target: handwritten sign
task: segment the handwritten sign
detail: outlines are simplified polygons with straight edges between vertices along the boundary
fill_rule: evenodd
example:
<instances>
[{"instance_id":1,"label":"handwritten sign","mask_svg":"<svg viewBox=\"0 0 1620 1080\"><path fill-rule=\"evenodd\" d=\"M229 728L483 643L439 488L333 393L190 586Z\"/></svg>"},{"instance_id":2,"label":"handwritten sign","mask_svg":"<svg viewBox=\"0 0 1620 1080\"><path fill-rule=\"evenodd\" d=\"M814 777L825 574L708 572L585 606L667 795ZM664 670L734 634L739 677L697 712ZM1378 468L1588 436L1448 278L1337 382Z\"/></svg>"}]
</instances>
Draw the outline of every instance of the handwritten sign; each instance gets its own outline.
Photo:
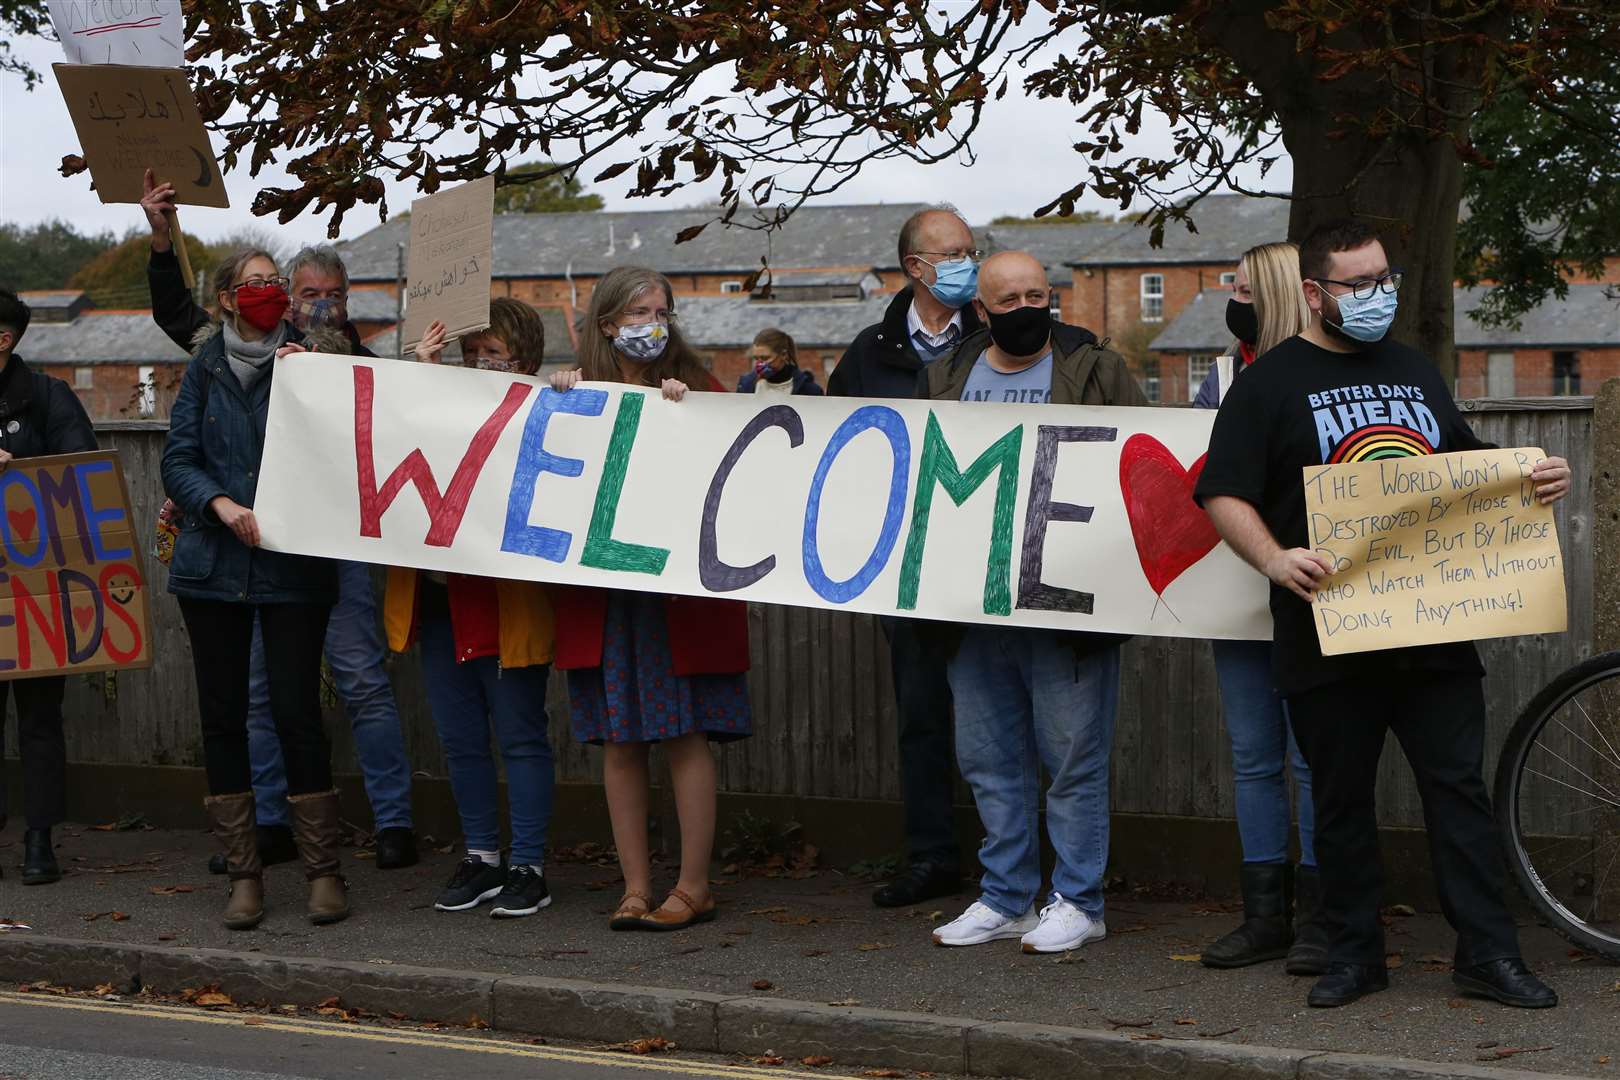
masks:
<instances>
[{"instance_id":1,"label":"handwritten sign","mask_svg":"<svg viewBox=\"0 0 1620 1080\"><path fill-rule=\"evenodd\" d=\"M434 320L444 321L450 339L490 326L490 295L493 234L494 177L486 177L413 201L411 210L409 250L407 260L407 292L403 337L406 350L418 343Z\"/></svg>"},{"instance_id":2,"label":"handwritten sign","mask_svg":"<svg viewBox=\"0 0 1620 1080\"><path fill-rule=\"evenodd\" d=\"M1540 449L1508 449L1389 459L1305 469L1304 476L1310 543L1338 568L1313 604L1321 652L1332 655L1404 646L1565 631L1567 623L1564 565L1551 508L1537 502L1529 476L1535 464L1546 457Z\"/></svg>"},{"instance_id":3,"label":"handwritten sign","mask_svg":"<svg viewBox=\"0 0 1620 1080\"><path fill-rule=\"evenodd\" d=\"M1224 546L1193 499L1189 469L1206 451L1213 414L1205 411L806 398L771 404L751 395L695 392L679 403L617 384L586 384L562 394L534 378L452 367L299 353L278 362L255 510L265 544L275 550L483 575L984 623L1196 637L1268 639L1267 582Z\"/></svg>"},{"instance_id":4,"label":"handwritten sign","mask_svg":"<svg viewBox=\"0 0 1620 1080\"><path fill-rule=\"evenodd\" d=\"M150 666L151 631L148 587L130 518L127 490L116 452L97 452L15 460L0 476L0 664L0 679Z\"/></svg>"},{"instance_id":5,"label":"handwritten sign","mask_svg":"<svg viewBox=\"0 0 1620 1080\"><path fill-rule=\"evenodd\" d=\"M55 64L53 68L77 132L97 193L103 203L138 203L143 195L143 170L152 169L158 180L173 183L179 204L227 207L229 202L207 132L183 69L100 64L84 65Z\"/></svg>"},{"instance_id":6,"label":"handwritten sign","mask_svg":"<svg viewBox=\"0 0 1620 1080\"><path fill-rule=\"evenodd\" d=\"M184 64L183 22L180 0L48 0L49 15L69 62L75 64L111 64L178 68Z\"/></svg>"}]
</instances>

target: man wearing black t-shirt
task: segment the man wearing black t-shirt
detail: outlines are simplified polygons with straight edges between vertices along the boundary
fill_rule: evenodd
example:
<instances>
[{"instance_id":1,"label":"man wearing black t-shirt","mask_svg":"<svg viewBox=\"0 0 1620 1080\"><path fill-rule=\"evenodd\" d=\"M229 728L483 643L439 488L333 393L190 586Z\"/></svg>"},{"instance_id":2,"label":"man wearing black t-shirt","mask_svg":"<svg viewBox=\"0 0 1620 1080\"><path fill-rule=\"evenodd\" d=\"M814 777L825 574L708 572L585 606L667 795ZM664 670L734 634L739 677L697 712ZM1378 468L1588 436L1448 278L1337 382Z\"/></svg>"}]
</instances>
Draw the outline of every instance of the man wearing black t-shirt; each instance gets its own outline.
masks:
<instances>
[{"instance_id":1,"label":"man wearing black t-shirt","mask_svg":"<svg viewBox=\"0 0 1620 1080\"><path fill-rule=\"evenodd\" d=\"M1312 770L1316 852L1322 877L1324 917L1335 927L1328 970L1309 991L1311 1006L1340 1006L1388 986L1383 932L1378 913L1382 883L1374 800L1377 768L1386 733L1393 729L1417 779L1442 908L1458 934L1453 979L1463 992L1520 1007L1553 1007L1557 995L1526 968L1503 896L1505 885L1482 769L1485 711L1480 660L1471 642L1323 657L1309 604L1333 567L1308 547L1302 468L1391 456L1447 453L1485 447L1461 416L1439 371L1419 353L1385 338L1394 315L1400 282L1374 232L1356 222L1320 228L1301 245L1301 270L1313 320L1308 329L1262 356L1231 390L1217 418L1207 460L1195 493L1226 542L1272 581L1274 678L1287 703L1296 740ZM1568 463L1549 457L1531 475L1540 502L1551 504L1569 491Z\"/></svg>"}]
</instances>

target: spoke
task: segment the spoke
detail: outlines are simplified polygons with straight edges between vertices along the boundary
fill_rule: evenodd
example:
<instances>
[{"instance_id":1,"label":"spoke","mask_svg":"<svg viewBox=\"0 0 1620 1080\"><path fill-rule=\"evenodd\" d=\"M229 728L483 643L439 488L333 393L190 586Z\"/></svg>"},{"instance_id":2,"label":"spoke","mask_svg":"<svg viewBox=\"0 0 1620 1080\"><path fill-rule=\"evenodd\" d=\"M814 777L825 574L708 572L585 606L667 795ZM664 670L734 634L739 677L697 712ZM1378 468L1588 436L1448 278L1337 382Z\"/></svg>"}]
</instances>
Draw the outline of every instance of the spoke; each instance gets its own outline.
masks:
<instances>
[{"instance_id":1,"label":"spoke","mask_svg":"<svg viewBox=\"0 0 1620 1080\"><path fill-rule=\"evenodd\" d=\"M1594 792L1587 791L1554 777L1537 771L1526 766L1524 770L1528 774L1537 776L1559 785L1588 796L1600 802L1620 809L1620 800L1605 797Z\"/></svg>"},{"instance_id":2,"label":"spoke","mask_svg":"<svg viewBox=\"0 0 1620 1080\"><path fill-rule=\"evenodd\" d=\"M1596 684L1604 704L1605 715L1612 717L1616 715L1613 705L1609 699L1605 679ZM1620 754L1609 742L1603 731L1594 724L1594 728L1597 728L1599 735L1609 747L1610 751L1620 758ZM1592 721L1587 717L1589 723Z\"/></svg>"},{"instance_id":3,"label":"spoke","mask_svg":"<svg viewBox=\"0 0 1620 1080\"><path fill-rule=\"evenodd\" d=\"M1599 851L1614 844L1616 840L1612 839L1604 845L1581 851L1577 856L1546 870L1536 867L1538 877L1542 879L1544 884L1551 878L1589 858L1595 859ZM1531 865L1535 868L1535 863L1532 858Z\"/></svg>"},{"instance_id":4,"label":"spoke","mask_svg":"<svg viewBox=\"0 0 1620 1080\"><path fill-rule=\"evenodd\" d=\"M1612 756L1608 760L1620 767L1620 753L1616 753L1615 749L1608 739L1603 731L1592 719L1578 699L1572 699L1572 703L1581 713L1588 723L1597 733ZM1586 744L1596 752L1601 753L1596 747L1589 743ZM1561 720L1559 726L1563 726ZM1571 734L1575 734L1572 730Z\"/></svg>"},{"instance_id":5,"label":"spoke","mask_svg":"<svg viewBox=\"0 0 1620 1080\"><path fill-rule=\"evenodd\" d=\"M1611 791L1594 777L1586 773L1579 767L1548 747L1538 742L1536 747L1563 763L1584 779L1588 781L1601 790L1612 799L1620 800L1620 796ZM1614 804L1620 807L1620 801ZM1526 771L1530 771L1527 766Z\"/></svg>"},{"instance_id":6,"label":"spoke","mask_svg":"<svg viewBox=\"0 0 1620 1080\"><path fill-rule=\"evenodd\" d=\"M1593 894L1593 912L1595 913L1603 895L1603 887L1613 869L1617 857L1620 857L1620 848L1616 849L1615 855L1611 856L1603 874L1599 879Z\"/></svg>"}]
</instances>

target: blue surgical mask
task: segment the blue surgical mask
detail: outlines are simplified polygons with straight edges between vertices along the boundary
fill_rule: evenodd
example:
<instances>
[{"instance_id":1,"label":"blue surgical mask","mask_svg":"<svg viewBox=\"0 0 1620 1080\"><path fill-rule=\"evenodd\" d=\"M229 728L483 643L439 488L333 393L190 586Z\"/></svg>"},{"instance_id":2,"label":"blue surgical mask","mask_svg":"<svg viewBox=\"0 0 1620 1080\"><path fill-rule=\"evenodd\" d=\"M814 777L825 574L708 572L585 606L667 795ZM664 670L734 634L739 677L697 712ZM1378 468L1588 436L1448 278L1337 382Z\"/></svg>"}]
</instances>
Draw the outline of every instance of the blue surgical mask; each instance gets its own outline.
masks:
<instances>
[{"instance_id":1,"label":"blue surgical mask","mask_svg":"<svg viewBox=\"0 0 1620 1080\"><path fill-rule=\"evenodd\" d=\"M624 326L620 327L618 335L612 339L615 348L628 359L640 363L649 363L659 358L666 348L669 338L668 328L662 323L655 322L645 324Z\"/></svg>"},{"instance_id":2,"label":"blue surgical mask","mask_svg":"<svg viewBox=\"0 0 1620 1080\"><path fill-rule=\"evenodd\" d=\"M1398 295L1379 288L1369 298L1362 300L1349 293L1335 297L1340 316L1339 324L1327 323L1329 327L1341 331L1343 335L1358 342L1369 344L1382 340L1390 329L1398 307Z\"/></svg>"},{"instance_id":3,"label":"blue surgical mask","mask_svg":"<svg viewBox=\"0 0 1620 1080\"><path fill-rule=\"evenodd\" d=\"M928 287L933 296L948 308L961 309L975 297L977 288L977 265L971 258L933 264L936 272L936 281Z\"/></svg>"}]
</instances>

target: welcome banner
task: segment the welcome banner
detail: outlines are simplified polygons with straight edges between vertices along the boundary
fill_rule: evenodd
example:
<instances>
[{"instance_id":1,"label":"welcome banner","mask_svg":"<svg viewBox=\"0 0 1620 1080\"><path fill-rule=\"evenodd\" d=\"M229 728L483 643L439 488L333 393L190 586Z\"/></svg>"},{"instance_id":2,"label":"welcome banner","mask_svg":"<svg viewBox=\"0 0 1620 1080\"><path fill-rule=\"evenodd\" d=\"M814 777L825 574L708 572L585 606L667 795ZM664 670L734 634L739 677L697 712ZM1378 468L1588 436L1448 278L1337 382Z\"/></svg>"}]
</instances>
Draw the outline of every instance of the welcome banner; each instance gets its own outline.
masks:
<instances>
[{"instance_id":1,"label":"welcome banner","mask_svg":"<svg viewBox=\"0 0 1620 1080\"><path fill-rule=\"evenodd\" d=\"M681 403L617 384L588 384L560 394L538 379L460 368L304 353L278 360L255 510L265 545L274 550L462 573L982 623L1204 638L1269 639L1266 581L1223 545L1190 494L1209 439L1213 413L1183 410L691 394Z\"/></svg>"}]
</instances>

